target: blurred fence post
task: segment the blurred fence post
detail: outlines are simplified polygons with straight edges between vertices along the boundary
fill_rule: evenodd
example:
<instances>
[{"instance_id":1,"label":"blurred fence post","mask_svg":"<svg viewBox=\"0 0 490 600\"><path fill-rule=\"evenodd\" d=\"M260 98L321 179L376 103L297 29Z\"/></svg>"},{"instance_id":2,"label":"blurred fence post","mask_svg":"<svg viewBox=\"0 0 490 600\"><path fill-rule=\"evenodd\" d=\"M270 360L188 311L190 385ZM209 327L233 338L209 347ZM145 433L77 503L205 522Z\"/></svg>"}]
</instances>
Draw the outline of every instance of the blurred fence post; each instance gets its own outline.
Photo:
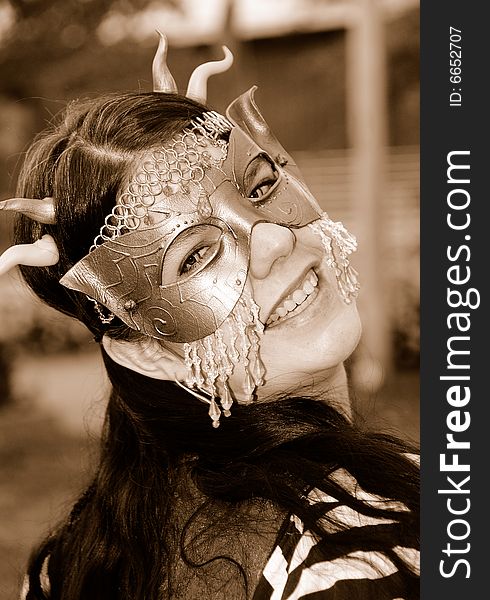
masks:
<instances>
[{"instance_id":1,"label":"blurred fence post","mask_svg":"<svg viewBox=\"0 0 490 600\"><path fill-rule=\"evenodd\" d=\"M359 243L359 252L354 261L360 273L361 285L359 305L363 322L363 336L357 362L353 366L353 382L364 389L375 391L392 368L392 347L390 337L390 329L384 254L386 244L385 231L384 205L387 134L386 77L386 49L382 8L378 0L358 0L358 18L347 31L347 93L349 137L353 152L354 182L352 199L356 222L356 233Z\"/></svg>"}]
</instances>

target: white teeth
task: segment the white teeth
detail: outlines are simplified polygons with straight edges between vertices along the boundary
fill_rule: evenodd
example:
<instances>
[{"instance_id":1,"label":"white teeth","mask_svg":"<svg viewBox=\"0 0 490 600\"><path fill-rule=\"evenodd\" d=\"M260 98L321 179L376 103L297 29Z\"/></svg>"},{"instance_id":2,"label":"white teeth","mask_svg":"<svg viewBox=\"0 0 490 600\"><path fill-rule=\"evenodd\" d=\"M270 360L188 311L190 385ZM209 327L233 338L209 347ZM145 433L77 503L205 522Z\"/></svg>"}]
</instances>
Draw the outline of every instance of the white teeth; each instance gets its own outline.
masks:
<instances>
[{"instance_id":1,"label":"white teeth","mask_svg":"<svg viewBox=\"0 0 490 600\"><path fill-rule=\"evenodd\" d=\"M310 270L301 286L286 298L282 305L277 308L273 314L272 313L267 321L267 325L275 322L279 319L295 309L305 301L314 290L318 283L318 278L314 271Z\"/></svg>"},{"instance_id":2,"label":"white teeth","mask_svg":"<svg viewBox=\"0 0 490 600\"><path fill-rule=\"evenodd\" d=\"M307 280L303 286L303 291L308 295L312 293L314 289L314 286L308 281Z\"/></svg>"},{"instance_id":3,"label":"white teeth","mask_svg":"<svg viewBox=\"0 0 490 600\"><path fill-rule=\"evenodd\" d=\"M302 303L306 298L308 294L303 290L297 290L293 293L292 297L292 300L298 305Z\"/></svg>"}]
</instances>

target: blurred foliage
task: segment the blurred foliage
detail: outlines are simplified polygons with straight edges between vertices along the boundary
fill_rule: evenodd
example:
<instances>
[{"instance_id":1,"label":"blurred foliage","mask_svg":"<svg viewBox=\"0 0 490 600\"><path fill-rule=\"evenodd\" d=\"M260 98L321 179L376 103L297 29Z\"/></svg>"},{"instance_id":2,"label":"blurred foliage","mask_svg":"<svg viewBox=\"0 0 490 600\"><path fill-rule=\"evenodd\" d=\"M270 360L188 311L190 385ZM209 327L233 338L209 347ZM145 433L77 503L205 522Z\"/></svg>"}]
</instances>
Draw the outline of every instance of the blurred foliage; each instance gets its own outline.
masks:
<instances>
[{"instance_id":1,"label":"blurred foliage","mask_svg":"<svg viewBox=\"0 0 490 600\"><path fill-rule=\"evenodd\" d=\"M183 12L187 6L180 0L47 0L11 0L18 17L9 35L4 39L0 59L0 93L15 99L28 99L38 114L38 129L42 128L48 112L56 112L69 99L95 92L134 89L138 84L138 74L144 75L143 89L150 87L150 64L156 44L156 36L136 42L132 38L111 46L104 45L97 33L98 26L110 14L134 14L156 6ZM293 30L288 36L241 42L234 38L230 23L233 1L229 2L225 29L220 39L232 46L236 59L233 71L220 77L220 94L210 93L210 103L214 105L226 89L229 100L255 83L260 83L265 96L264 108L270 110L272 125L291 149L312 148L308 143L340 148L346 145L344 118L345 92L345 35L341 32L322 32L297 35ZM390 22L386 29L387 37L390 120L391 141L395 144L418 144L418 62L419 10L412 10ZM195 65L204 60L214 59L219 51L218 44L214 47L170 48L169 57L177 82L181 83ZM307 131L304 137L291 147L290 130ZM304 97L309 97L308 111L304 106ZM311 123L311 114L317 115L316 123ZM50 105L41 102L40 98L49 100ZM164 27L164 23L155 23L155 27ZM289 96L291 100L283 107L284 101ZM292 118L296 127L289 127ZM322 131L322 140L316 131Z\"/></svg>"},{"instance_id":2,"label":"blurred foliage","mask_svg":"<svg viewBox=\"0 0 490 600\"><path fill-rule=\"evenodd\" d=\"M407 253L405 266L404 270L395 276L391 283L392 289L392 304L393 308L392 319L392 330L395 365L400 368L418 368L420 361L420 296L419 273L419 253L418 249L411 254Z\"/></svg>"},{"instance_id":3,"label":"blurred foliage","mask_svg":"<svg viewBox=\"0 0 490 600\"><path fill-rule=\"evenodd\" d=\"M2 325L0 329L0 345L3 349L5 355L15 355L23 352L48 354L62 352L77 351L88 348L91 337L87 329L77 321L61 314L37 300L27 289L25 285L10 276L0 278L0 313Z\"/></svg>"},{"instance_id":4,"label":"blurred foliage","mask_svg":"<svg viewBox=\"0 0 490 600\"><path fill-rule=\"evenodd\" d=\"M156 45L156 36L140 43L128 40L113 46L104 46L97 34L98 27L110 10L129 15L155 4L154 0L0 0L0 6L10 4L18 17L8 36L3 38L0 55L0 108L5 122L0 121L0 158L0 187L3 195L9 187L12 195L19 158L28 141L71 99L103 92L138 88L151 89L150 65ZM231 71L211 80L209 98L210 105L222 110L227 102L256 82L260 83L258 98L261 109L282 142L290 150L330 148L344 148L347 144L345 117L345 35L338 31L301 34L239 42L227 30L223 35L236 54L235 66ZM419 10L412 10L391 22L387 28L390 140L392 144L418 144L418 56ZM31 351L39 350L43 339L47 344L47 352L81 347L89 335L77 323L33 302L29 296L21 301L6 293L0 279L0 316L2 323L0 342L12 347L23 345ZM394 275L394 330L400 357L414 357L418 351L418 278L413 268ZM218 48L209 46L170 49L169 60L180 89L193 68L201 62L217 58ZM7 243L8 220L0 224L0 251ZM182 0L158 0L158 4L184 11Z\"/></svg>"},{"instance_id":5,"label":"blurred foliage","mask_svg":"<svg viewBox=\"0 0 490 600\"><path fill-rule=\"evenodd\" d=\"M31 550L46 534L48 526L55 526L62 515L68 514L72 504L88 478L88 468L95 460L97 448L95 441L86 436L83 441L63 429L55 418L49 416L32 402L25 400L2 406L0 412L0 511L2 515L0 530L0 598L7 600L19 600L20 589ZM37 381L32 383L34 391L43 386L43 381Z\"/></svg>"},{"instance_id":6,"label":"blurred foliage","mask_svg":"<svg viewBox=\"0 0 490 600\"><path fill-rule=\"evenodd\" d=\"M28 73L40 62L48 62L59 55L60 51L67 52L91 43L96 28L103 16L113 4L112 0L9 0L16 12L16 22L4 46L2 62L18 64L22 62ZM73 44L63 33L67 27L79 28L80 34Z\"/></svg>"},{"instance_id":7,"label":"blurred foliage","mask_svg":"<svg viewBox=\"0 0 490 600\"><path fill-rule=\"evenodd\" d=\"M386 30L386 40L388 51L387 61L388 73L389 136L389 145L412 145L420 143L419 107L420 99L420 56L419 52L420 36L420 14L418 10L413 10L390 22Z\"/></svg>"},{"instance_id":8,"label":"blurred foliage","mask_svg":"<svg viewBox=\"0 0 490 600\"><path fill-rule=\"evenodd\" d=\"M11 362L10 349L0 341L0 406L6 405L12 400L11 395L10 379L12 366Z\"/></svg>"},{"instance_id":9,"label":"blurred foliage","mask_svg":"<svg viewBox=\"0 0 490 600\"><path fill-rule=\"evenodd\" d=\"M117 9L124 13L139 10L152 2L146 0L9 0L16 13L16 21L3 45L0 61L0 70L3 90L22 97L35 95L37 85L46 67L58 61L65 62L77 54L81 54L90 62L92 49L100 47L100 41L97 36L97 29L105 15L111 10ZM176 0L160 0L160 3L174 6L180 3ZM70 79L69 72L64 74Z\"/></svg>"}]
</instances>

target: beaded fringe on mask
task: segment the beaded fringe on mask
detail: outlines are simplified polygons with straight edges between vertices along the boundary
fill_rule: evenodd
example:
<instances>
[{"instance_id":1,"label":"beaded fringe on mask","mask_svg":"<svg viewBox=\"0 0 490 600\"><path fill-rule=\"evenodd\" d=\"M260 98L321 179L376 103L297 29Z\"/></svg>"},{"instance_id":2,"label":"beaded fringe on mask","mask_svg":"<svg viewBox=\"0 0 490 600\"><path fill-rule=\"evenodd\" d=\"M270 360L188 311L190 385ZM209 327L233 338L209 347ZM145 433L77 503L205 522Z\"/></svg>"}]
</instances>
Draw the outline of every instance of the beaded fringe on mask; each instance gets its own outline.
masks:
<instances>
[{"instance_id":1,"label":"beaded fringe on mask","mask_svg":"<svg viewBox=\"0 0 490 600\"><path fill-rule=\"evenodd\" d=\"M360 288L357 271L351 266L348 257L352 253L357 249L357 242L355 237L349 233L341 222L334 222L329 218L327 213L323 213L322 218L308 225L312 230L320 236L327 256L327 264L335 270L338 288L343 299L346 304L350 304L357 295Z\"/></svg>"},{"instance_id":2,"label":"beaded fringe on mask","mask_svg":"<svg viewBox=\"0 0 490 600\"><path fill-rule=\"evenodd\" d=\"M259 343L264 327L259 318L259 308L252 299L241 298L230 315L214 333L200 340L184 344L185 362L187 369L186 385L191 389L197 388L210 395L209 412L214 427L218 427L221 414L228 417L233 402L228 381L237 363L244 364L244 385L245 399L241 403L252 403L256 387L263 385L265 370L259 355Z\"/></svg>"}]
</instances>

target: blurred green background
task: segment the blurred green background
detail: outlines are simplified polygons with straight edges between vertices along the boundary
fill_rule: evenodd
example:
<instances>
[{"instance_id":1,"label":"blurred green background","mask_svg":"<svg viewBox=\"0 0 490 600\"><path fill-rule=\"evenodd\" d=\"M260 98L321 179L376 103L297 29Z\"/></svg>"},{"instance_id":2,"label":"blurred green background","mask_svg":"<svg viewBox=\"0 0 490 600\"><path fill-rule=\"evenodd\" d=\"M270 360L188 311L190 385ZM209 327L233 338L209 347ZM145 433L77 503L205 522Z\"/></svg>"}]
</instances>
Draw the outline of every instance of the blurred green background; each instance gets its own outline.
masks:
<instances>
[{"instance_id":1,"label":"blurred green background","mask_svg":"<svg viewBox=\"0 0 490 600\"><path fill-rule=\"evenodd\" d=\"M151 63L157 42L156 27L165 31L170 39L169 63L181 91L196 64L221 57L220 45L228 44L236 58L231 71L210 80L208 103L222 112L230 101L256 83L260 87L255 98L277 136L296 159L313 192L330 215L367 240L358 257L363 282L376 281L377 298L369 290L359 299L366 332L356 353L349 362L354 405L360 417L372 427L397 430L417 441L419 435L418 380L419 348L419 11L417 0L72 0L0 0L0 199L14 195L16 175L26 146L70 100L110 91L151 90ZM65 512L87 478L94 461L108 388L96 345L81 326L41 305L26 291L15 272L0 278L0 597L16 598L30 548ZM363 181L355 122L363 107L364 96L381 98L372 127L382 176L369 184L376 199L362 203ZM376 55L371 48L355 50L369 8L380 38ZM356 63L364 52L371 55L376 77L360 88L355 79ZM0 214L0 252L10 244L11 217ZM370 136L369 118L364 131ZM378 229L365 231L373 222Z\"/></svg>"}]
</instances>

